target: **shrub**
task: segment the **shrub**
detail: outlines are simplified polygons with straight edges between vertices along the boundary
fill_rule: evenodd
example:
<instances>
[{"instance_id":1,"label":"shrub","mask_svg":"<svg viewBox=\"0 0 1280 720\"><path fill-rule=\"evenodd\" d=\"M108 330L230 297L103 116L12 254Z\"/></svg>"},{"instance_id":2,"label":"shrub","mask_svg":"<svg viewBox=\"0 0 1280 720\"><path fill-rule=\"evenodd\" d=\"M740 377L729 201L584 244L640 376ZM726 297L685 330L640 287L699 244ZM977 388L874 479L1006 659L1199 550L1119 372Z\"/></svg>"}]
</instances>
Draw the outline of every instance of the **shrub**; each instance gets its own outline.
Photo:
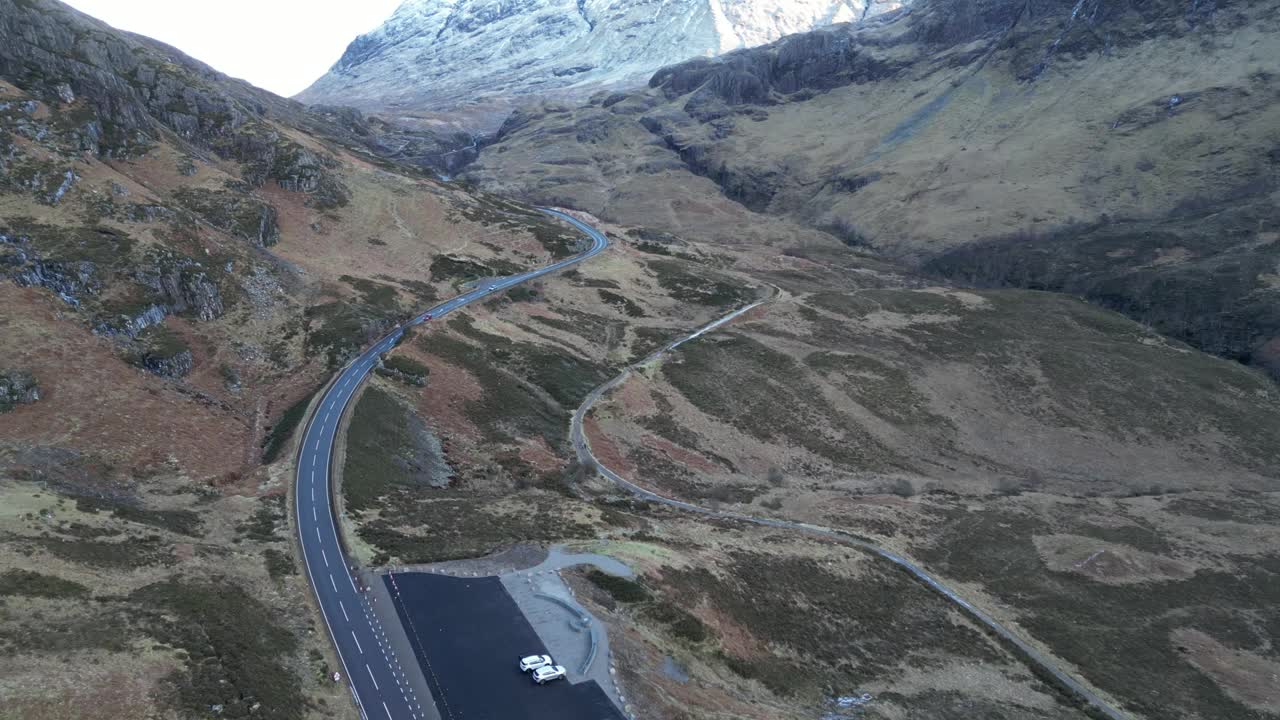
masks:
<instances>
[{"instance_id":1,"label":"shrub","mask_svg":"<svg viewBox=\"0 0 1280 720\"><path fill-rule=\"evenodd\" d=\"M276 460L294 431L305 415L308 406L312 398L320 388L318 387L291 405L276 423L272 426L263 442L263 464L270 464Z\"/></svg>"},{"instance_id":2,"label":"shrub","mask_svg":"<svg viewBox=\"0 0 1280 720\"><path fill-rule=\"evenodd\" d=\"M53 598L83 598L88 596L90 589L78 583L53 576L19 569L13 569L0 574L0 597L5 595Z\"/></svg>"},{"instance_id":3,"label":"shrub","mask_svg":"<svg viewBox=\"0 0 1280 720\"><path fill-rule=\"evenodd\" d=\"M696 617L684 610L666 602L657 602L646 609L647 614L654 619L669 626L672 634L679 638L695 643L701 642L707 638L708 630L704 623Z\"/></svg>"},{"instance_id":4,"label":"shrub","mask_svg":"<svg viewBox=\"0 0 1280 720\"><path fill-rule=\"evenodd\" d=\"M264 551L264 559L267 571L269 575L272 579L280 579L284 577L297 574L297 567L292 557L286 552L271 548Z\"/></svg>"},{"instance_id":5,"label":"shrub","mask_svg":"<svg viewBox=\"0 0 1280 720\"><path fill-rule=\"evenodd\" d=\"M892 494L905 498L914 496L916 492L914 485L908 480L904 478L898 478L891 484L889 489Z\"/></svg>"},{"instance_id":6,"label":"shrub","mask_svg":"<svg viewBox=\"0 0 1280 720\"><path fill-rule=\"evenodd\" d=\"M618 602L629 603L643 602L649 600L651 596L648 590L638 582L627 578L611 575L593 568L587 575L587 579L598 587L607 592Z\"/></svg>"}]
</instances>

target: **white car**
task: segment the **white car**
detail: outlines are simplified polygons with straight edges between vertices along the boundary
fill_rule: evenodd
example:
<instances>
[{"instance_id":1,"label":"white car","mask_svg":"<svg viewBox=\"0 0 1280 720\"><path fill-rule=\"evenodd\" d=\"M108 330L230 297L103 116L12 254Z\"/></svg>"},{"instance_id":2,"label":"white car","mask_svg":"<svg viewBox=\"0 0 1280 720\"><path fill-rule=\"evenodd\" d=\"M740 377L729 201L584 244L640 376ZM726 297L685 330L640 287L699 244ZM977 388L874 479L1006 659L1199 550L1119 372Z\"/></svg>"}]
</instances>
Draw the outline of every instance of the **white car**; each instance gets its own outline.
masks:
<instances>
[{"instance_id":1,"label":"white car","mask_svg":"<svg viewBox=\"0 0 1280 720\"><path fill-rule=\"evenodd\" d=\"M533 672L533 680L540 685L549 682L566 677L567 673L563 666L555 665L548 665L539 668Z\"/></svg>"},{"instance_id":2,"label":"white car","mask_svg":"<svg viewBox=\"0 0 1280 720\"><path fill-rule=\"evenodd\" d=\"M543 667L553 665L553 661L551 657L547 655L533 655L522 658L519 663L519 667L521 671L526 672L534 671Z\"/></svg>"}]
</instances>

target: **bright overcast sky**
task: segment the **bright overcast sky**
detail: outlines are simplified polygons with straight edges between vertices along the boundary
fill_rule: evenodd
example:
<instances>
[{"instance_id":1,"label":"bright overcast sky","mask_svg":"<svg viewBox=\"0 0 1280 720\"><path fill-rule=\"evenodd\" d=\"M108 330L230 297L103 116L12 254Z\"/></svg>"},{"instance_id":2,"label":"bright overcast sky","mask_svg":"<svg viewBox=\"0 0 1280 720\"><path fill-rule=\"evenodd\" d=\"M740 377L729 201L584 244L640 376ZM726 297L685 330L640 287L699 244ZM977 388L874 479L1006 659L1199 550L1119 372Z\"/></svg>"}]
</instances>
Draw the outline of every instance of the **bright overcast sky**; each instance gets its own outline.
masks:
<instances>
[{"instance_id":1,"label":"bright overcast sky","mask_svg":"<svg viewBox=\"0 0 1280 720\"><path fill-rule=\"evenodd\" d=\"M373 29L390 16L402 0L177 0L64 0L72 6L117 27L163 41L229 75L246 80L258 86L286 97L298 93L319 77L341 56L348 43L360 34Z\"/></svg>"}]
</instances>

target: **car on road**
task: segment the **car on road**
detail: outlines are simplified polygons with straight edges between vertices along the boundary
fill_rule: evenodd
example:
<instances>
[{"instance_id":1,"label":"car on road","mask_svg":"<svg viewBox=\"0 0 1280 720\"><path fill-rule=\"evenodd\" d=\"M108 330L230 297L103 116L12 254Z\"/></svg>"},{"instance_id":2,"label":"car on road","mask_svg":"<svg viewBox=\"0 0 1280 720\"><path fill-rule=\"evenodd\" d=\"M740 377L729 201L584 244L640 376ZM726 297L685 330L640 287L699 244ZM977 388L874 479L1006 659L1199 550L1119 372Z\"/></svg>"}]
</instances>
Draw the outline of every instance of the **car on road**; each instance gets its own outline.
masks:
<instances>
[{"instance_id":1,"label":"car on road","mask_svg":"<svg viewBox=\"0 0 1280 720\"><path fill-rule=\"evenodd\" d=\"M534 671L540 668L554 664L553 659L548 655L533 655L522 658L519 663L520 670L524 672Z\"/></svg>"},{"instance_id":2,"label":"car on road","mask_svg":"<svg viewBox=\"0 0 1280 720\"><path fill-rule=\"evenodd\" d=\"M540 685L548 682L567 677L565 667L557 665L548 665L539 668L533 672L533 680Z\"/></svg>"}]
</instances>

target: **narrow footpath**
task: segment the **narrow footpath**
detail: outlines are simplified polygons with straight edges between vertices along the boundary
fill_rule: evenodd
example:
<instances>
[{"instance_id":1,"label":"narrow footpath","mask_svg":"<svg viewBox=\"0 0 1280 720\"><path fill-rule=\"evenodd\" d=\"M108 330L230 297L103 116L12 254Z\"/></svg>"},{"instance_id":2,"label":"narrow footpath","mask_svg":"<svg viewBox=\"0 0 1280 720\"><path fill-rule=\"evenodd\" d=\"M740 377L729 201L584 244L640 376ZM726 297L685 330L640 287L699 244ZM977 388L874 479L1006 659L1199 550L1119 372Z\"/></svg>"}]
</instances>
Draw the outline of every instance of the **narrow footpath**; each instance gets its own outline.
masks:
<instances>
[{"instance_id":1,"label":"narrow footpath","mask_svg":"<svg viewBox=\"0 0 1280 720\"><path fill-rule=\"evenodd\" d=\"M855 547L899 566L1004 641L1029 668L1043 679L1050 680L1066 693L1085 703L1092 712L1113 720L1131 719L1078 680L1061 669L1046 656L991 616L962 597L953 589L911 561L878 545L839 530L822 526L717 510L660 495L624 478L603 464L594 456L583 428L585 418L600 399L623 383L636 371L683 344L715 330L768 301L761 300L734 311L666 345L643 359L624 368L620 374L591 391L571 418L571 439L578 461L633 495L649 501L710 517L805 533Z\"/></svg>"}]
</instances>

